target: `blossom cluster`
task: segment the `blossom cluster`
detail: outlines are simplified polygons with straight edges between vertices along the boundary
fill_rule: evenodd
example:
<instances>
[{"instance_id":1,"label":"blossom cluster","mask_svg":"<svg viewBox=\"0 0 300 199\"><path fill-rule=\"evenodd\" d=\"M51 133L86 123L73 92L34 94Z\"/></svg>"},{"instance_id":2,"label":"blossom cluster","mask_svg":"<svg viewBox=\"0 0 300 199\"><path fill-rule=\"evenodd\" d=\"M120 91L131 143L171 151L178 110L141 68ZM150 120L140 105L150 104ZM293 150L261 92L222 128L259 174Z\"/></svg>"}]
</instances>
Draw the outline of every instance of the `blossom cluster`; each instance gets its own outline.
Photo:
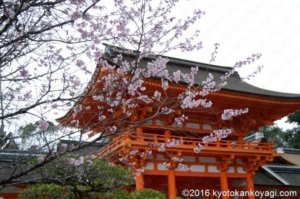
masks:
<instances>
[{"instance_id":1,"label":"blossom cluster","mask_svg":"<svg viewBox=\"0 0 300 199\"><path fill-rule=\"evenodd\" d=\"M182 126L184 121L188 119L188 117L183 114L183 115L174 119L175 125L179 127L181 127Z\"/></svg>"},{"instance_id":2,"label":"blossom cluster","mask_svg":"<svg viewBox=\"0 0 300 199\"><path fill-rule=\"evenodd\" d=\"M173 138L170 140L169 138L167 141L166 146L169 147L173 147L177 146L181 144L181 141Z\"/></svg>"},{"instance_id":3,"label":"blossom cluster","mask_svg":"<svg viewBox=\"0 0 300 199\"><path fill-rule=\"evenodd\" d=\"M179 163L178 166L178 168L180 168L184 170L189 171L190 169L191 168L187 165L182 163Z\"/></svg>"},{"instance_id":4,"label":"blossom cluster","mask_svg":"<svg viewBox=\"0 0 300 199\"><path fill-rule=\"evenodd\" d=\"M176 157L172 157L171 160L175 162L181 162L179 163L183 162L183 159L179 157L175 156Z\"/></svg>"},{"instance_id":5,"label":"blossom cluster","mask_svg":"<svg viewBox=\"0 0 300 199\"><path fill-rule=\"evenodd\" d=\"M213 133L212 133L208 135L203 137L202 140L203 143L208 143L215 142L222 139L227 137L228 135L232 133L232 130L230 129L217 129L219 130L214 130Z\"/></svg>"},{"instance_id":6,"label":"blossom cluster","mask_svg":"<svg viewBox=\"0 0 300 199\"><path fill-rule=\"evenodd\" d=\"M40 130L44 131L48 129L49 125L47 121L43 120L40 120L39 122L39 126L38 126Z\"/></svg>"},{"instance_id":7,"label":"blossom cluster","mask_svg":"<svg viewBox=\"0 0 300 199\"><path fill-rule=\"evenodd\" d=\"M169 76L167 68L166 70L166 65L169 60L169 59L161 57L158 57L153 61L147 64L147 73L149 73L145 76L150 77L152 76L157 77L162 77L164 78Z\"/></svg>"},{"instance_id":8,"label":"blossom cluster","mask_svg":"<svg viewBox=\"0 0 300 199\"><path fill-rule=\"evenodd\" d=\"M135 176L140 176L143 172L144 174L145 169L144 171L144 168L137 168L136 170L135 168L134 175Z\"/></svg>"},{"instance_id":9,"label":"blossom cluster","mask_svg":"<svg viewBox=\"0 0 300 199\"><path fill-rule=\"evenodd\" d=\"M85 157L81 156L77 159L73 158L69 158L68 161L69 164L74 166L77 167L83 164L84 162L84 158Z\"/></svg>"},{"instance_id":10,"label":"blossom cluster","mask_svg":"<svg viewBox=\"0 0 300 199\"><path fill-rule=\"evenodd\" d=\"M216 84L215 79L214 81L214 76L210 73L209 73L206 79L202 81L201 86L202 86L201 90L199 94L202 96L206 96L215 88Z\"/></svg>"},{"instance_id":11,"label":"blossom cluster","mask_svg":"<svg viewBox=\"0 0 300 199\"><path fill-rule=\"evenodd\" d=\"M249 109L247 108L243 109L225 109L222 114L221 116L222 120L229 120L233 117L238 116L243 114L248 113Z\"/></svg>"},{"instance_id":12,"label":"blossom cluster","mask_svg":"<svg viewBox=\"0 0 300 199\"><path fill-rule=\"evenodd\" d=\"M232 133L232 129L217 129L219 130L214 130L213 132L217 138L218 140L223 139L228 137L228 135Z\"/></svg>"},{"instance_id":13,"label":"blossom cluster","mask_svg":"<svg viewBox=\"0 0 300 199\"><path fill-rule=\"evenodd\" d=\"M234 74L234 73L238 68L242 68L241 67L252 63L259 59L262 55L259 53L255 53L248 57L244 60L236 62L231 71L227 72L219 78L223 81L226 81L230 76ZM260 71L260 70L261 69L257 70Z\"/></svg>"},{"instance_id":14,"label":"blossom cluster","mask_svg":"<svg viewBox=\"0 0 300 199\"><path fill-rule=\"evenodd\" d=\"M194 151L195 153L199 153L204 147L203 145L199 144L198 144L194 147Z\"/></svg>"},{"instance_id":15,"label":"blossom cluster","mask_svg":"<svg viewBox=\"0 0 300 199\"><path fill-rule=\"evenodd\" d=\"M160 143L156 144L150 143L146 144L150 147L158 148L156 149L160 152L164 152L166 151L166 147L175 147L183 143L179 140L172 138L173 139L168 139L166 143Z\"/></svg>"}]
</instances>

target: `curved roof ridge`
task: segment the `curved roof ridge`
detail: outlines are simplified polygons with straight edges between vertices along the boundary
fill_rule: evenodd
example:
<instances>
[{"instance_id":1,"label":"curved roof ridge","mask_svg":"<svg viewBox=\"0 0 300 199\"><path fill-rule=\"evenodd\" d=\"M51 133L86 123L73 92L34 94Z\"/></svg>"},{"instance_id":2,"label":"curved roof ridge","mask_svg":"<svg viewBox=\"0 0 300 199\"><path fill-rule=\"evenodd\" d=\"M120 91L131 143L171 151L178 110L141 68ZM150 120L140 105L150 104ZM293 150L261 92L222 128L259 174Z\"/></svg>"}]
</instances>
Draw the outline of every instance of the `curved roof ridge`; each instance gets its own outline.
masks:
<instances>
[{"instance_id":1,"label":"curved roof ridge","mask_svg":"<svg viewBox=\"0 0 300 199\"><path fill-rule=\"evenodd\" d=\"M147 56L143 59L147 59L152 60L158 57L161 57L169 59L169 61L168 63L176 64L188 67L194 66L196 67L205 69L218 71L223 72L228 72L232 70L233 68L234 67L224 66L220 66L207 63L194 61L175 57L157 54L151 54ZM123 48L105 43L104 44L106 47L106 51L109 55L113 57L117 55L117 53L120 53L124 55L129 56L136 57L137 51Z\"/></svg>"},{"instance_id":2,"label":"curved roof ridge","mask_svg":"<svg viewBox=\"0 0 300 199\"><path fill-rule=\"evenodd\" d=\"M189 73L191 67L198 67L199 71L195 78L197 79L198 84L207 78L208 73L210 73L214 76L216 81L220 81L220 77L226 73L231 71L234 67L227 67L215 65L193 61L171 57L168 56L151 54L142 59L140 63L142 66L140 67L145 67L148 62L155 59L159 56L169 59L169 61L167 64L167 69L171 72L175 72L177 69L184 73ZM266 89L255 86L244 81L240 78L239 74L235 71L227 80L227 85L222 89L225 90L238 92L260 96L277 98L290 99L296 99L300 100L300 94L279 92ZM112 59L118 55L118 54L122 54L124 59L132 60L137 56L137 51L123 48L115 46L108 44L104 44L106 47L104 58L113 63Z\"/></svg>"}]
</instances>

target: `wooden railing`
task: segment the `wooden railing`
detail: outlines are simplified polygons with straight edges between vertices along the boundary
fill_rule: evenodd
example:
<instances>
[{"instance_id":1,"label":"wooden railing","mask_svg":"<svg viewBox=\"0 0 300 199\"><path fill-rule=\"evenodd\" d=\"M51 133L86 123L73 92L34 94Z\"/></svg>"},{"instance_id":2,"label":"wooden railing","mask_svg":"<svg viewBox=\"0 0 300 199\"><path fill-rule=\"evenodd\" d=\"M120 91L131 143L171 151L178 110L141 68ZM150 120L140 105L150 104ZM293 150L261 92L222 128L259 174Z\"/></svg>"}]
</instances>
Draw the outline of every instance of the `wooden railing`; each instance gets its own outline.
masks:
<instances>
[{"instance_id":1,"label":"wooden railing","mask_svg":"<svg viewBox=\"0 0 300 199\"><path fill-rule=\"evenodd\" d=\"M110 143L101 149L98 153L99 157L104 157L123 147L127 146L138 147L154 147L163 144L165 145L165 148L174 148L185 150L189 150L192 152L194 148L199 144L203 145L205 151L218 151L223 152L225 151L239 153L239 152L256 153L272 153L273 149L272 144L266 143L259 143L238 141L226 140L220 140L215 142L207 143L203 143L201 138L192 137L174 136L161 135L144 133L139 133L133 132L135 133L127 133L114 138ZM169 147L166 146L166 144L173 140L174 140L178 143L176 145Z\"/></svg>"},{"instance_id":2,"label":"wooden railing","mask_svg":"<svg viewBox=\"0 0 300 199\"><path fill-rule=\"evenodd\" d=\"M104 157L113 152L122 146L125 145L125 142L127 135L123 135L115 137L112 141L102 148L101 148L99 152L97 153L99 157Z\"/></svg>"}]
</instances>

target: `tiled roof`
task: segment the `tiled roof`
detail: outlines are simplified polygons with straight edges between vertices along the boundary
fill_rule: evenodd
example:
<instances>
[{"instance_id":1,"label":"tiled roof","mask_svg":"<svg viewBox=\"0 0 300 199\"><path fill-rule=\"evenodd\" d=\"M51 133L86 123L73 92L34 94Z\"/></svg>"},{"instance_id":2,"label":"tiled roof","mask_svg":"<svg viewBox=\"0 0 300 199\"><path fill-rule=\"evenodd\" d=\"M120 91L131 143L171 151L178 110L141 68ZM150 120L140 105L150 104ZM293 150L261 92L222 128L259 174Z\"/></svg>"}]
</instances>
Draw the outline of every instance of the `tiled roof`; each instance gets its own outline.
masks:
<instances>
[{"instance_id":1,"label":"tiled roof","mask_svg":"<svg viewBox=\"0 0 300 199\"><path fill-rule=\"evenodd\" d=\"M231 71L233 69L230 67L226 67L208 64L197 62L180 59L177 58L158 55L150 55L140 61L140 67L146 67L148 63L155 59L159 56L169 59L167 66L170 75L171 74L179 69L183 73L189 73L191 67L198 67L198 72L196 76L196 82L201 83L207 76L209 72L214 76L216 81L220 81L220 76L224 75L227 72ZM236 71L227 81L228 84L223 88L226 90L244 93L265 96L269 97L288 98L296 98L300 99L300 94L295 94L272 91L256 87L245 82L241 78ZM122 54L123 58L128 61L132 61L136 58L137 52L135 51L125 49L105 44L106 48L105 53L103 58L112 63L113 63L113 58L115 58L118 54Z\"/></svg>"}]
</instances>

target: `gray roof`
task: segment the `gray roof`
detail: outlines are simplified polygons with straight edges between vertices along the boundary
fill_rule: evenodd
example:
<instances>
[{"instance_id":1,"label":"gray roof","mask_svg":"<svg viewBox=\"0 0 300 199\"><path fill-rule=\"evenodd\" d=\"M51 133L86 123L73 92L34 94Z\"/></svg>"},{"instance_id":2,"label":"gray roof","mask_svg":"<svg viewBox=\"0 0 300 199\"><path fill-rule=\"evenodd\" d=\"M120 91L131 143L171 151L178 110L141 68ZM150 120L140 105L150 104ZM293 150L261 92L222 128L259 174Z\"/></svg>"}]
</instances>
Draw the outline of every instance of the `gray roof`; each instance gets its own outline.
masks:
<instances>
[{"instance_id":1,"label":"gray roof","mask_svg":"<svg viewBox=\"0 0 300 199\"><path fill-rule=\"evenodd\" d=\"M171 74L179 69L183 73L190 73L190 67L198 67L198 72L196 76L196 82L200 84L204 80L206 79L208 74L210 73L214 76L216 81L220 80L220 76L224 75L227 72L231 71L233 67L226 67L197 62L180 59L177 58L158 55L149 55L140 62L140 67L146 67L147 63L152 62L150 61L155 60L158 56L163 57L169 59L167 66L170 75ZM242 93L249 94L264 96L268 97L285 98L296 98L300 99L300 94L295 94L272 91L256 87L245 82L241 78L236 71L227 81L228 84L222 89L225 90ZM122 55L125 60L132 61L136 58L137 52L135 51L117 47L111 45L105 44L106 48L105 53L103 58L109 62L114 64L113 59L119 54L123 54Z\"/></svg>"},{"instance_id":2,"label":"gray roof","mask_svg":"<svg viewBox=\"0 0 300 199\"><path fill-rule=\"evenodd\" d=\"M261 169L259 169L259 170L255 172L254 180L254 184L257 185L261 185L278 186L283 184L281 183L275 179L274 178L274 177L269 175L269 174L265 172Z\"/></svg>"},{"instance_id":3,"label":"gray roof","mask_svg":"<svg viewBox=\"0 0 300 199\"><path fill-rule=\"evenodd\" d=\"M284 153L279 156L274 158L274 160L270 163L264 166L260 167L259 171L254 172L256 173L254 177L254 184L256 185L279 186L295 186L300 187L300 165L294 164L288 159L287 161L286 157L290 157L286 155L291 155L293 160L294 159L298 159L300 156L300 150L298 149L291 149L283 148Z\"/></svg>"},{"instance_id":4,"label":"gray roof","mask_svg":"<svg viewBox=\"0 0 300 199\"><path fill-rule=\"evenodd\" d=\"M254 180L254 184L257 185L278 186L296 186L300 187L300 167L298 166L288 166L284 165L280 166L269 165L266 167L272 171L271 173L261 168L257 171L255 173ZM280 179L284 180L285 184L284 182L278 179Z\"/></svg>"},{"instance_id":5,"label":"gray roof","mask_svg":"<svg viewBox=\"0 0 300 199\"><path fill-rule=\"evenodd\" d=\"M4 150L0 150L0 181L8 179L13 172L15 176L23 170L27 170L29 168L26 162L34 158L44 155L48 155L48 153L40 151L32 150L14 150L6 149ZM93 143L72 153L82 156L90 155L94 154L102 147L108 143L100 142L102 143ZM62 152L66 149L71 149L80 145L89 144L88 142L81 142L69 140L60 140L57 146L57 151ZM13 180L12 183L19 182L29 182L39 180L41 176L34 171ZM66 148L62 147L62 144L66 144Z\"/></svg>"},{"instance_id":6,"label":"gray roof","mask_svg":"<svg viewBox=\"0 0 300 199\"><path fill-rule=\"evenodd\" d=\"M46 152L39 151L35 150L26 150L10 149L6 149L4 150L0 150L0 162L10 162L21 161L25 161L32 158L37 157L41 155L46 154Z\"/></svg>"},{"instance_id":7,"label":"gray roof","mask_svg":"<svg viewBox=\"0 0 300 199\"><path fill-rule=\"evenodd\" d=\"M298 154L300 157L300 149L288 148L282 148L283 152L289 154Z\"/></svg>"},{"instance_id":8,"label":"gray roof","mask_svg":"<svg viewBox=\"0 0 300 199\"><path fill-rule=\"evenodd\" d=\"M107 144L107 143L104 142L89 144L89 142L81 142L70 140L60 140L60 141L57 145L57 150L58 152L62 152L67 149L69 150L73 148L73 147L77 147L80 145L90 144L86 146L74 152L74 153L78 155L83 156L94 154L96 154L99 150L101 148ZM66 144L67 147L64 149L63 150L62 144Z\"/></svg>"},{"instance_id":9,"label":"gray roof","mask_svg":"<svg viewBox=\"0 0 300 199\"><path fill-rule=\"evenodd\" d=\"M288 185L300 186L300 167L298 166L276 166L272 165L274 166L269 166L270 169L282 178L290 184Z\"/></svg>"}]
</instances>

